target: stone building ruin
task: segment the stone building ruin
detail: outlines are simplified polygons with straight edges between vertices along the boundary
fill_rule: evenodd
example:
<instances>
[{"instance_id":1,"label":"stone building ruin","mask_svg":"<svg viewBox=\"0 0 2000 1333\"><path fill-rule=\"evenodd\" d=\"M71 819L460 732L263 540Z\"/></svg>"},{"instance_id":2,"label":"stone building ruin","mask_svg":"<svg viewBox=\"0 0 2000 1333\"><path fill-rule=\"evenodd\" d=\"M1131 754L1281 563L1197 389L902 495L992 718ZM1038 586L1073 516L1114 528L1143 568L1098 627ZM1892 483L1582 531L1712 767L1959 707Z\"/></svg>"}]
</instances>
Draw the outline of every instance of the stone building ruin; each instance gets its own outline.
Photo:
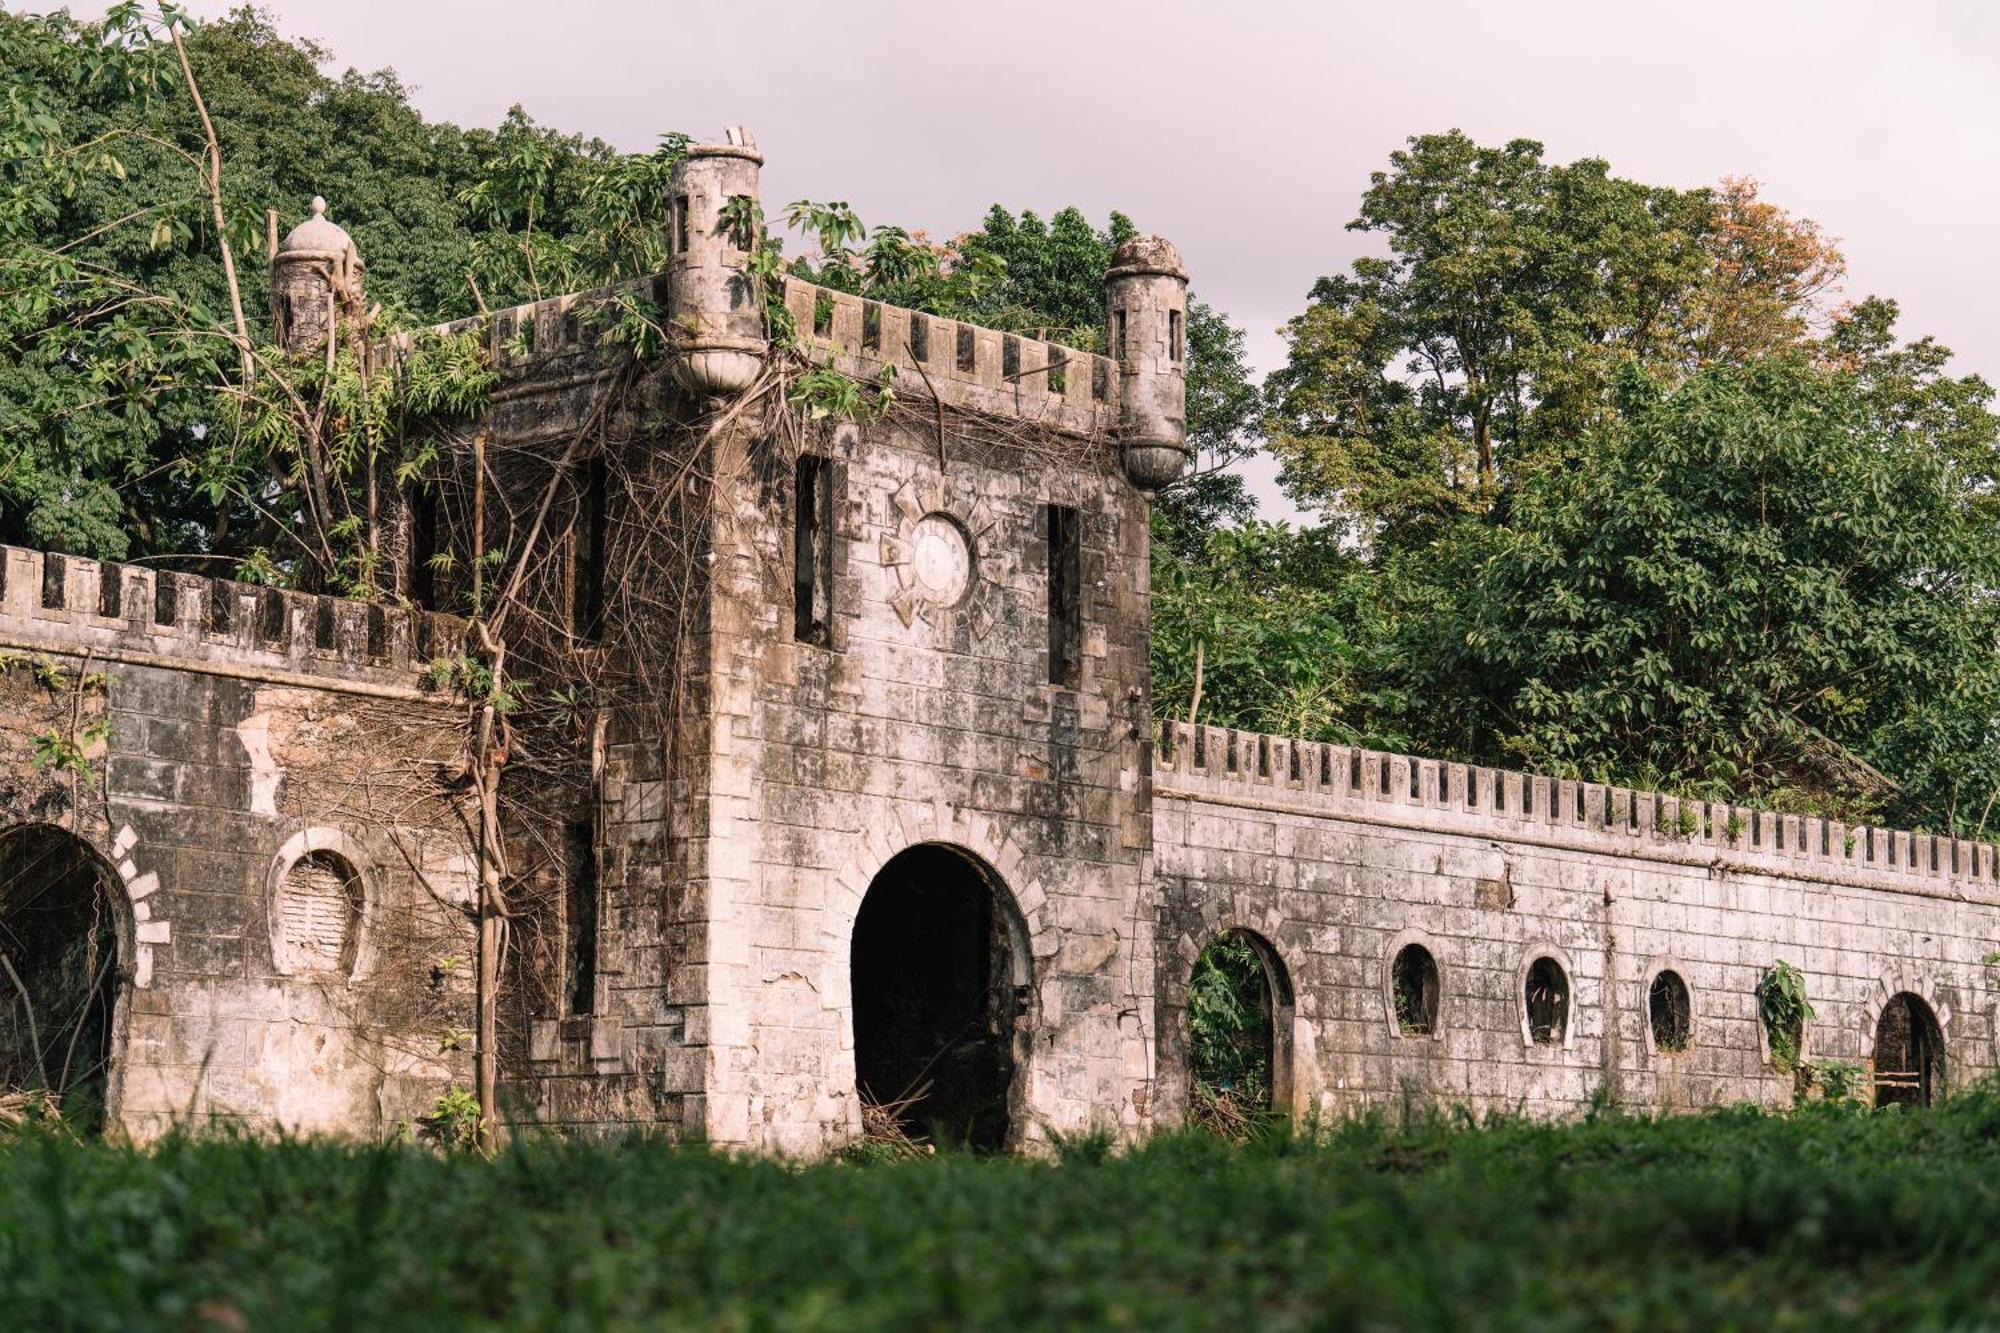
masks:
<instances>
[{"instance_id":1,"label":"stone building ruin","mask_svg":"<svg viewBox=\"0 0 2000 1333\"><path fill-rule=\"evenodd\" d=\"M656 1127L723 1145L818 1155L858 1136L864 1096L996 1148L1099 1127L1135 1136L1187 1113L1189 968L1208 942L1235 932L1266 964L1276 1107L1299 1115L1438 1103L1566 1115L1597 1101L1646 1110L1792 1101L1797 1083L1760 1012L1760 987L1781 959L1800 969L1813 1007L1795 1035L1803 1056L1868 1069L1881 1101L1926 1101L1993 1069L2000 883L1995 846L1151 718L1148 694L1148 497L1183 469L1186 276L1174 247L1152 236L1124 244L1106 278L1106 355L900 309L790 279L777 291L799 363L894 387L903 410L773 443L767 415L738 409L774 356L737 219L757 197L760 154L741 132L691 151L673 186L667 271L627 288L563 296L450 326L484 339L502 378L474 435L481 449L560 476L562 538L546 563L550 638L608 680L642 680L675 707L610 706L536 742L573 781L527 795L549 822L514 869L547 907L518 925L501 1073L517 1118L573 1132ZM146 1138L177 1122L372 1135L419 1117L467 1076L476 849L464 786L466 710L429 668L463 650L465 629L423 557L465 541L462 518L413 500L400 602L360 603L9 547L0 561L5 830L0 832L0 1082L63 1081L95 1122ZM320 204L274 259L274 310L289 346L313 349L362 310L362 258ZM673 345L649 373L602 339L603 312L627 300L659 309ZM702 476L671 495L676 552L633 564L665 510L638 512L617 477ZM621 650L621 618L671 614L659 652ZM66 740L86 764L37 762Z\"/></svg>"}]
</instances>

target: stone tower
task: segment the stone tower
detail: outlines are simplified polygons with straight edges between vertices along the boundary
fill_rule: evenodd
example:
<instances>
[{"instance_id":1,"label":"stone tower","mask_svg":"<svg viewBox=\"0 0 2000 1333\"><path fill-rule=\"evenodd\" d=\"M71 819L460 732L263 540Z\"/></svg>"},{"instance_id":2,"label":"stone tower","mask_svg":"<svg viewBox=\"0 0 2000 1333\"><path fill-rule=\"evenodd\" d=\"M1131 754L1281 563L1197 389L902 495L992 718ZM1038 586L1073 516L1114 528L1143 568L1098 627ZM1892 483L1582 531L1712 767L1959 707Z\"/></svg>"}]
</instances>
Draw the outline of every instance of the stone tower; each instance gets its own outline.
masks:
<instances>
[{"instance_id":1,"label":"stone tower","mask_svg":"<svg viewBox=\"0 0 2000 1333\"><path fill-rule=\"evenodd\" d=\"M276 344L288 352L307 353L320 350L339 321L359 322L364 312L363 279L365 267L349 234L326 217L326 200L314 196L311 216L288 233L271 260L271 302Z\"/></svg>"},{"instance_id":2,"label":"stone tower","mask_svg":"<svg viewBox=\"0 0 2000 1333\"><path fill-rule=\"evenodd\" d=\"M759 180L762 158L748 129L738 126L726 130L726 143L691 146L670 183L666 288L675 346L677 376L687 390L705 398L742 391L755 379L767 348L763 318L746 265L761 234Z\"/></svg>"},{"instance_id":3,"label":"stone tower","mask_svg":"<svg viewBox=\"0 0 2000 1333\"><path fill-rule=\"evenodd\" d=\"M1112 353L1118 362L1122 389L1119 431L1126 474L1135 486L1150 493L1169 485L1181 475L1190 456L1185 417L1187 275L1176 247L1161 237L1142 234L1119 245L1106 277L1107 333Z\"/></svg>"}]
</instances>

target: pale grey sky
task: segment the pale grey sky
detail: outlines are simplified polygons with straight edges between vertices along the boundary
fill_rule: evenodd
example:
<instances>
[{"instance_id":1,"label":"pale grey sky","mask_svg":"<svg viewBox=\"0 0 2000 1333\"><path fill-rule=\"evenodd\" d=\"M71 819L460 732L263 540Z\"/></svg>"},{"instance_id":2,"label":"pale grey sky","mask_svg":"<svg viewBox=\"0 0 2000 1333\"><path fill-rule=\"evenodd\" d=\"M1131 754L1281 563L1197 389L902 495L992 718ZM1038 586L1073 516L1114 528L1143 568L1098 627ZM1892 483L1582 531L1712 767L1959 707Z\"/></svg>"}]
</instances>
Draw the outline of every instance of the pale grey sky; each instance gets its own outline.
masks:
<instances>
[{"instance_id":1,"label":"pale grey sky","mask_svg":"<svg viewBox=\"0 0 2000 1333\"><path fill-rule=\"evenodd\" d=\"M1066 5L736 0L694 4L566 0L271 0L285 31L325 42L343 65L396 67L428 116L490 126L516 101L542 121L640 150L669 128L712 137L725 122L751 125L767 155L766 200L848 198L865 219L949 232L971 228L992 201L1046 212L1072 202L1097 219L1114 206L1180 245L1200 294L1244 325L1260 372L1282 360L1278 325L1302 306L1309 283L1360 254L1364 239L1344 230L1369 173L1408 135L1458 126L1482 141L1536 137L1556 159L1603 155L1620 175L1685 187L1750 174L1773 202L1821 222L1846 248L1851 296L1882 293L1903 302L1905 334L1932 333L1959 352L1958 368L2000 377L2000 43L1989 0L1655 0L1430 0L1430 4L1070 0ZM195 14L220 14L227 0L192 0ZM1272 499L1267 469L1256 468L1253 485Z\"/></svg>"}]
</instances>

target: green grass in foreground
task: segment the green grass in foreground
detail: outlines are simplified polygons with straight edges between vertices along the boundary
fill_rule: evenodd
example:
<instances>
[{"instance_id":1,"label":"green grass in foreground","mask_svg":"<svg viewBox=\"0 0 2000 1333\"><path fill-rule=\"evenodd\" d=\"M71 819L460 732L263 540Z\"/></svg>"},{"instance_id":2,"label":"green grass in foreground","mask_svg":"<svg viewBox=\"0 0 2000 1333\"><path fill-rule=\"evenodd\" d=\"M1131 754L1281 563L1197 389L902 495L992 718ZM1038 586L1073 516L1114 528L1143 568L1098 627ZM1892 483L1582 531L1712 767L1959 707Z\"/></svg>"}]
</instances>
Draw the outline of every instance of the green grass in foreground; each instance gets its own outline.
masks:
<instances>
[{"instance_id":1,"label":"green grass in foreground","mask_svg":"<svg viewBox=\"0 0 2000 1333\"><path fill-rule=\"evenodd\" d=\"M140 1152L33 1138L0 1148L0 1324L17 1329L122 1329L778 1328L1383 1327L1677 1328L2000 1323L2000 1093L1983 1089L1917 1114L1816 1108L1786 1117L1742 1112L1660 1121L1610 1119L1561 1127L1343 1126L1310 1143L1276 1138L1243 1148L1200 1137L1165 1137L1125 1156L1074 1148L1064 1164L949 1157L900 1164L787 1166L638 1141L606 1146L526 1142L489 1164L401 1147L187 1140Z\"/></svg>"}]
</instances>

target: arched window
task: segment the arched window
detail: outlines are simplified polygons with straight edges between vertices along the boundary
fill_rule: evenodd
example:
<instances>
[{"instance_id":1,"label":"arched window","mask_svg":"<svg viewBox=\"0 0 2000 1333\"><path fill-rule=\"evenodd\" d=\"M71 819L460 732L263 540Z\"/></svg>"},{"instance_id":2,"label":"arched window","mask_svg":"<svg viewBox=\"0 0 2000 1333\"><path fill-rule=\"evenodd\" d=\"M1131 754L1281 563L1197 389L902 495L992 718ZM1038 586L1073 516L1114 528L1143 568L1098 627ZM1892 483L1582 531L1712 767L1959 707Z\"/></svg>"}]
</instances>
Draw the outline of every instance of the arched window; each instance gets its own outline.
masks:
<instances>
[{"instance_id":1,"label":"arched window","mask_svg":"<svg viewBox=\"0 0 2000 1333\"><path fill-rule=\"evenodd\" d=\"M1566 1041L1570 1002L1569 979L1560 963L1548 954L1536 957L1527 970L1523 986L1523 998L1528 1034L1535 1045L1561 1046Z\"/></svg>"},{"instance_id":2,"label":"arched window","mask_svg":"<svg viewBox=\"0 0 2000 1333\"><path fill-rule=\"evenodd\" d=\"M1944 1045L1940 1026L1930 1006L1917 995L1901 991L1884 1006L1877 1024L1873 1054L1875 1105L1930 1106L1942 1093L1944 1078Z\"/></svg>"},{"instance_id":3,"label":"arched window","mask_svg":"<svg viewBox=\"0 0 2000 1333\"><path fill-rule=\"evenodd\" d=\"M278 890L276 906L277 934L286 971L351 972L359 940L364 900L362 878L348 861L332 851L314 850L296 858L286 870Z\"/></svg>"},{"instance_id":4,"label":"arched window","mask_svg":"<svg viewBox=\"0 0 2000 1333\"><path fill-rule=\"evenodd\" d=\"M1683 978L1675 970L1663 969L1653 976L1648 995L1648 1012L1653 1049L1661 1054L1676 1054L1689 1049L1692 1037L1692 1013L1690 992Z\"/></svg>"},{"instance_id":5,"label":"arched window","mask_svg":"<svg viewBox=\"0 0 2000 1333\"><path fill-rule=\"evenodd\" d=\"M1431 952L1421 944L1408 943L1396 953L1390 969L1395 1022L1399 1033L1406 1036L1434 1035L1437 1030L1441 988L1439 970Z\"/></svg>"}]
</instances>

